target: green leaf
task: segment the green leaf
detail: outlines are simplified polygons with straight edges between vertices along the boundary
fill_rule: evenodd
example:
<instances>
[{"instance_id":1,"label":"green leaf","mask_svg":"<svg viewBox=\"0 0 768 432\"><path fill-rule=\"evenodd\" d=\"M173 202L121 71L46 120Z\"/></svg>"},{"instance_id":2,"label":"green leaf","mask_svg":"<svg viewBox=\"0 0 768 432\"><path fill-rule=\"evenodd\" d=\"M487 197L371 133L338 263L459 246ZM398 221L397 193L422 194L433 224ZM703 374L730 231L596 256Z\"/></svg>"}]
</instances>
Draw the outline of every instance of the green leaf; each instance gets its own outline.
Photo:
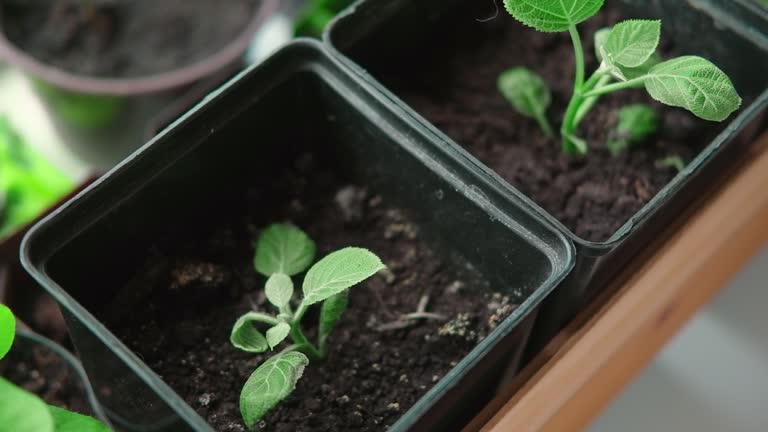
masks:
<instances>
[{"instance_id":1,"label":"green leaf","mask_svg":"<svg viewBox=\"0 0 768 432\"><path fill-rule=\"evenodd\" d=\"M656 132L659 126L659 117L656 111L650 106L643 104L633 104L622 108L618 113L618 118L617 131L621 134L626 136L635 142L644 140L651 135Z\"/></svg>"},{"instance_id":2,"label":"green leaf","mask_svg":"<svg viewBox=\"0 0 768 432\"><path fill-rule=\"evenodd\" d=\"M723 121L739 108L742 101L728 76L710 61L696 56L685 56L659 63L650 70L645 81L645 86L650 95L655 99L667 105L684 108L703 119L713 121Z\"/></svg>"},{"instance_id":3,"label":"green leaf","mask_svg":"<svg viewBox=\"0 0 768 432\"><path fill-rule=\"evenodd\" d=\"M48 406L49 411L53 418L55 426L55 432L112 432L109 428L99 421L91 417L72 412L53 406Z\"/></svg>"},{"instance_id":4,"label":"green leaf","mask_svg":"<svg viewBox=\"0 0 768 432\"><path fill-rule=\"evenodd\" d=\"M625 77L629 80L648 74L648 73L653 67L662 62L662 58L658 53L654 53L646 62L639 66L635 67L622 67L621 69Z\"/></svg>"},{"instance_id":5,"label":"green leaf","mask_svg":"<svg viewBox=\"0 0 768 432\"><path fill-rule=\"evenodd\" d=\"M639 143L645 140L651 135L656 132L659 126L659 116L653 108L647 105L641 104L633 104L622 108L618 113L618 120L617 125L613 133L606 146L611 153L615 156L624 150L631 144Z\"/></svg>"},{"instance_id":6,"label":"green leaf","mask_svg":"<svg viewBox=\"0 0 768 432\"><path fill-rule=\"evenodd\" d=\"M291 328L289 324L283 322L274 326L267 331L266 335L266 339L270 349L274 349L278 345L287 337L290 332Z\"/></svg>"},{"instance_id":7,"label":"green leaf","mask_svg":"<svg viewBox=\"0 0 768 432\"><path fill-rule=\"evenodd\" d=\"M2 359L9 351L13 343L15 334L15 319L14 315L9 308L4 305L0 304L0 359Z\"/></svg>"},{"instance_id":8,"label":"green leaf","mask_svg":"<svg viewBox=\"0 0 768 432\"><path fill-rule=\"evenodd\" d=\"M569 134L562 136L564 143L565 150L569 153L573 154L584 155L588 153L588 147L587 142L583 139L574 135Z\"/></svg>"},{"instance_id":9,"label":"green leaf","mask_svg":"<svg viewBox=\"0 0 768 432\"><path fill-rule=\"evenodd\" d=\"M348 304L348 290L345 290L340 293L330 297L322 303L319 321L319 328L318 332L320 341L324 341L333 329L347 308Z\"/></svg>"},{"instance_id":10,"label":"green leaf","mask_svg":"<svg viewBox=\"0 0 768 432\"><path fill-rule=\"evenodd\" d=\"M279 308L286 306L290 301L293 295L294 287L292 280L288 275L281 273L275 273L267 279L265 290L267 299L270 303Z\"/></svg>"},{"instance_id":11,"label":"green leaf","mask_svg":"<svg viewBox=\"0 0 768 432\"><path fill-rule=\"evenodd\" d=\"M551 92L545 81L537 74L526 68L519 67L509 69L499 75L497 82L497 87L501 93L519 113L538 120L541 127L549 136L553 133L549 124L545 113L551 102Z\"/></svg>"},{"instance_id":12,"label":"green leaf","mask_svg":"<svg viewBox=\"0 0 768 432\"><path fill-rule=\"evenodd\" d=\"M607 56L603 56L603 60L613 64L625 67L638 67L645 63L655 52L659 44L661 31L661 20L628 20L615 25L608 36L602 49Z\"/></svg>"},{"instance_id":13,"label":"green leaf","mask_svg":"<svg viewBox=\"0 0 768 432\"><path fill-rule=\"evenodd\" d=\"M526 25L543 32L558 32L567 31L571 25L576 25L592 17L602 8L604 0L504 0L505 9L516 19Z\"/></svg>"},{"instance_id":14,"label":"green leaf","mask_svg":"<svg viewBox=\"0 0 768 432\"><path fill-rule=\"evenodd\" d=\"M605 27L596 31L594 35L595 54L598 62L602 62L603 58L603 48L612 29L611 27Z\"/></svg>"},{"instance_id":15,"label":"green leaf","mask_svg":"<svg viewBox=\"0 0 768 432\"><path fill-rule=\"evenodd\" d=\"M33 394L19 388L10 382L0 376L0 430L18 432L54 432L54 420L46 405L40 398Z\"/></svg>"},{"instance_id":16,"label":"green leaf","mask_svg":"<svg viewBox=\"0 0 768 432\"><path fill-rule=\"evenodd\" d=\"M324 300L343 291L373 275L377 272L385 268L379 257L364 248L348 247L328 255L315 264L307 273L303 282L303 290L304 296L303 303L307 306Z\"/></svg>"},{"instance_id":17,"label":"green leaf","mask_svg":"<svg viewBox=\"0 0 768 432\"><path fill-rule=\"evenodd\" d=\"M230 338L230 342L237 348L244 351L254 353L261 353L266 351L270 348L264 335L255 327L255 322L264 322L261 318L264 315L252 312L248 312L239 318L233 327Z\"/></svg>"},{"instance_id":18,"label":"green leaf","mask_svg":"<svg viewBox=\"0 0 768 432\"><path fill-rule=\"evenodd\" d=\"M270 276L275 273L283 273L292 276L302 272L308 268L314 259L316 248L315 244L304 232L292 225L286 224L272 224L264 230L257 241L256 252L254 263L256 271L266 276Z\"/></svg>"},{"instance_id":19,"label":"green leaf","mask_svg":"<svg viewBox=\"0 0 768 432\"><path fill-rule=\"evenodd\" d=\"M305 368L309 363L308 358L300 352L292 351L274 356L261 365L249 378L243 388L240 398L240 408L245 424L251 429L267 412L273 408L293 391Z\"/></svg>"}]
</instances>

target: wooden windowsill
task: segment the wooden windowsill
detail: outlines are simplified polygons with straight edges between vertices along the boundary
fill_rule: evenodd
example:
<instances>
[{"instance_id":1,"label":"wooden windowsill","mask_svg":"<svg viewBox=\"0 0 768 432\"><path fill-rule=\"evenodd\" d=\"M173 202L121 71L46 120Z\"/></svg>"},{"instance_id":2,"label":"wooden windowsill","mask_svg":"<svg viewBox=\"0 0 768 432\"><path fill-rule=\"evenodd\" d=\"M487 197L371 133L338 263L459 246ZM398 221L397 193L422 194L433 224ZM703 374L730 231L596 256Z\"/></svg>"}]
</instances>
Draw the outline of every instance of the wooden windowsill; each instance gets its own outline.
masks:
<instances>
[{"instance_id":1,"label":"wooden windowsill","mask_svg":"<svg viewBox=\"0 0 768 432\"><path fill-rule=\"evenodd\" d=\"M597 300L554 339L490 405L466 428L464 432L580 431L589 425L652 360L665 343L701 308L719 291L768 240L768 133L758 141L742 167L695 210L682 226L664 240L655 243L655 253L641 254L607 292Z\"/></svg>"}]
</instances>

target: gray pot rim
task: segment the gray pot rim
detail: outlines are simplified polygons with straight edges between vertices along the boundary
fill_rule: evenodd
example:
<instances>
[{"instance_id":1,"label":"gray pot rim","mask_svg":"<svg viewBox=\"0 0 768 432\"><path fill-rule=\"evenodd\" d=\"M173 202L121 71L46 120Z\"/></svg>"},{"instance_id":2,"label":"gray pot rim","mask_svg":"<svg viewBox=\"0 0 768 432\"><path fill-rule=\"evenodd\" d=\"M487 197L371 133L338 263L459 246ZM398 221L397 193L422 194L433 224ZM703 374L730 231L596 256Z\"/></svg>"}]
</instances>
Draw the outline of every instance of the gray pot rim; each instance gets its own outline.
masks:
<instances>
[{"instance_id":1,"label":"gray pot rim","mask_svg":"<svg viewBox=\"0 0 768 432\"><path fill-rule=\"evenodd\" d=\"M45 63L36 59L14 45L5 35L0 26L0 59L20 68L24 73L64 89L81 93L118 96L136 95L160 92L185 86L217 72L243 55L247 49L255 32L277 8L280 0L261 0L258 9L252 19L239 36L211 57L177 69L152 75L132 78L101 78L79 75ZM2 1L0 1L0 19L2 16Z\"/></svg>"}]
</instances>

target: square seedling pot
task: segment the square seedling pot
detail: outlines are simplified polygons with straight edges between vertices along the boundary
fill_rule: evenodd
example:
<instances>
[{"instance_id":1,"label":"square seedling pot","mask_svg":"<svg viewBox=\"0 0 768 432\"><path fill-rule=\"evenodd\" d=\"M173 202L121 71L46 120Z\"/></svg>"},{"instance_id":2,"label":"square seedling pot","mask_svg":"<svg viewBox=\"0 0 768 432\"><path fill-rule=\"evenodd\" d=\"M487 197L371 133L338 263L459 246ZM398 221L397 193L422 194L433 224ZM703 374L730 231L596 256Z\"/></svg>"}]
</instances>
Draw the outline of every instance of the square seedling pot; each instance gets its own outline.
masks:
<instances>
[{"instance_id":1,"label":"square seedling pot","mask_svg":"<svg viewBox=\"0 0 768 432\"><path fill-rule=\"evenodd\" d=\"M466 32L480 32L494 20L503 20L510 26L521 26L500 7L495 12L492 3L458 0L363 0L336 18L327 30L324 39L332 54L363 79L367 86L393 102L403 115L412 118L434 144L453 152L484 173L486 177L500 186L510 201L525 201L540 214L542 219L554 224L575 244L576 264L573 272L545 303L536 324L531 351L535 352L572 318L638 250L662 232L676 216L719 179L765 126L765 113L768 106L768 44L765 15L748 3L728 0L618 0L605 3L618 7L625 18L660 18L663 22L662 40L672 44L679 53L702 55L720 66L732 79L745 101L741 109L712 133L713 138L693 160L605 241L590 241L578 235L474 156L435 124L401 97L402 93L385 84L384 77L397 82L399 89L421 88L429 82L431 74L411 80L410 75L437 49L457 49L455 39L465 38ZM446 73L445 68L464 68L468 65L453 59L449 65L441 64L430 69L437 74ZM535 35L535 30L527 28L514 43L527 44L522 38ZM432 100L443 96L437 92L421 94L416 90L417 97ZM508 59L508 67L518 66L513 56ZM505 58L501 48L493 56ZM495 76L489 78L495 90ZM592 33L581 35L586 41ZM472 51L480 48L466 44Z\"/></svg>"},{"instance_id":2,"label":"square seedling pot","mask_svg":"<svg viewBox=\"0 0 768 432\"><path fill-rule=\"evenodd\" d=\"M519 359L540 303L572 268L572 246L562 234L527 208L509 201L490 180L461 160L448 157L407 120L390 111L386 99L366 93L356 78L327 55L319 43L300 39L263 63L236 77L85 191L44 220L25 239L22 255L25 268L61 303L73 342L110 418L125 430L158 431L213 431L212 427L108 325L114 314L123 315L150 308L160 291L149 283L127 284L145 276L141 268L161 238L178 244L212 229L224 215L245 215L273 219L269 214L274 208L297 207L278 195L261 195L260 188L292 181L285 169L305 165L305 153L344 181L366 186L370 194L398 207L437 257L479 277L482 287L514 297L519 306L415 402L391 422L388 431L457 431L492 395L506 369ZM320 202L334 202L334 195L319 194ZM329 182L319 175L308 188ZM186 303L170 309L157 314L178 312ZM206 300L205 307L216 307L216 300ZM258 197L247 205L245 197ZM221 336L228 342L228 330ZM230 390L239 396L239 387Z\"/></svg>"}]
</instances>

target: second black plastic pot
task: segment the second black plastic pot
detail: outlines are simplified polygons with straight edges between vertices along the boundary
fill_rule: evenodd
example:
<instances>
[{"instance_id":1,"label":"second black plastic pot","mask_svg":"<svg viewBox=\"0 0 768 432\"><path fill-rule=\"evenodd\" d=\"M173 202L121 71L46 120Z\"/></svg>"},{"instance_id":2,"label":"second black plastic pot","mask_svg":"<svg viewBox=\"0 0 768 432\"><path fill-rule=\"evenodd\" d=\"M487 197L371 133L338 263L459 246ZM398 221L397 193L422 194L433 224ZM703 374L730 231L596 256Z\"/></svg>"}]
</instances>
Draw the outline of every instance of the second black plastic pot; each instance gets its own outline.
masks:
<instances>
[{"instance_id":1,"label":"second black plastic pot","mask_svg":"<svg viewBox=\"0 0 768 432\"><path fill-rule=\"evenodd\" d=\"M392 101L402 112L420 125L433 142L478 167L503 190L510 201L526 203L537 210L542 218L556 225L574 244L577 250L575 269L546 302L536 324L531 351L536 352L619 271L638 250L663 232L678 215L719 179L765 127L765 115L768 104L768 44L764 14L756 15L753 7L741 1L721 0L621 0L616 2L627 17L660 18L664 21L664 37L682 52L707 57L723 68L748 102L734 118L723 124L722 131L687 167L605 242L592 242L578 236L491 170L404 102L378 79L383 69L395 67L400 80L407 81L409 67L413 67L406 59L419 57L420 50L430 50L430 44L450 43L438 35L453 32L456 20L471 20L482 26L481 20L493 15L493 6L465 0L363 0L338 17L326 31L325 41L332 53L375 91ZM508 19L511 25L518 25L501 9L496 19ZM487 7L487 12L479 12L479 7ZM408 82L417 87L419 82Z\"/></svg>"},{"instance_id":2,"label":"second black plastic pot","mask_svg":"<svg viewBox=\"0 0 768 432\"><path fill-rule=\"evenodd\" d=\"M22 256L25 267L60 303L67 319L71 337L95 386L113 390L98 396L112 419L126 430L181 431L212 431L210 426L98 319L104 307L136 271L156 237L193 235L213 223L219 213L241 210L244 187L276 180L275 174L299 154L316 146L352 182L363 183L405 212L441 258L460 261L480 274L492 290L514 295L521 305L392 426L389 431L458 431L492 395L504 372L519 360L540 303L572 268L572 246L562 235L523 206L508 202L478 171L436 149L408 120L389 110L389 103L362 90L355 76L345 72L315 42L299 41L230 82L74 200L43 221L25 239Z\"/></svg>"}]
</instances>

